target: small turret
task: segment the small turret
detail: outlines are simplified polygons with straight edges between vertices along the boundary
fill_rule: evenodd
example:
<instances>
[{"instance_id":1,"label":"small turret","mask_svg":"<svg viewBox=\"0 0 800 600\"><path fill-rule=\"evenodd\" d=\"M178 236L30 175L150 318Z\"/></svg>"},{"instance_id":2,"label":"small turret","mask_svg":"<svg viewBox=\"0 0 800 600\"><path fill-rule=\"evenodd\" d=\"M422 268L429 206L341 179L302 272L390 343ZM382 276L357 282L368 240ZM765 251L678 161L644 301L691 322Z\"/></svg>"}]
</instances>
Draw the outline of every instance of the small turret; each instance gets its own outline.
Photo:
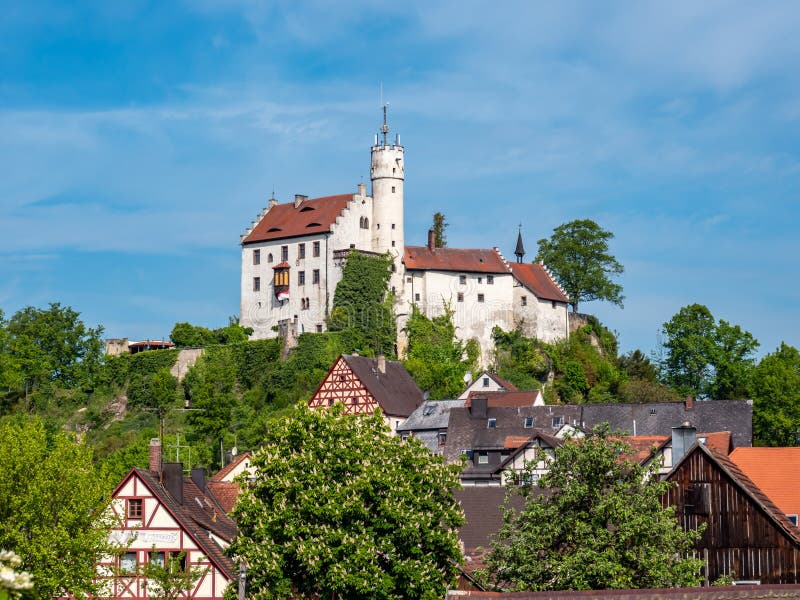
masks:
<instances>
[{"instance_id":1,"label":"small turret","mask_svg":"<svg viewBox=\"0 0 800 600\"><path fill-rule=\"evenodd\" d=\"M522 263L525 252L521 235L521 224L519 227L518 237L514 254L516 255L518 263Z\"/></svg>"}]
</instances>

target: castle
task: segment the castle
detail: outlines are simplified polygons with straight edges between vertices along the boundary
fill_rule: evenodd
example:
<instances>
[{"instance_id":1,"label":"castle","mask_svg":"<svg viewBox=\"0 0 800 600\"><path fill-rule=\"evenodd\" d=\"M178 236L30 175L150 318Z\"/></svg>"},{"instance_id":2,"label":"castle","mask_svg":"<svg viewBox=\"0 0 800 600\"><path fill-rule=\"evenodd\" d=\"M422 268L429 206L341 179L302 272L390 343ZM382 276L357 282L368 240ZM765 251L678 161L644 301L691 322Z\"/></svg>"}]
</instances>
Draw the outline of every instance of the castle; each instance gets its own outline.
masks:
<instances>
[{"instance_id":1,"label":"castle","mask_svg":"<svg viewBox=\"0 0 800 600\"><path fill-rule=\"evenodd\" d=\"M398 319L398 354L403 355L405 345L402 330L413 304L428 317L440 315L450 306L459 339L477 339L482 350L482 363L487 364L491 357L493 326L509 331L520 325L526 335L550 342L567 337L569 330L568 298L543 265L523 262L524 248L519 234L515 253L517 262L508 262L498 249L460 249L436 246L432 231L425 246L406 246L404 231L404 149L396 135L394 143L387 143L388 128L384 106L384 121L371 149L371 195L362 182L355 193L313 198L296 194L293 202L280 204L273 197L241 237L242 255L240 325L253 328L253 339L324 331L344 262L351 248L369 254L388 254L393 258L390 286L397 299L395 309Z\"/></svg>"}]
</instances>

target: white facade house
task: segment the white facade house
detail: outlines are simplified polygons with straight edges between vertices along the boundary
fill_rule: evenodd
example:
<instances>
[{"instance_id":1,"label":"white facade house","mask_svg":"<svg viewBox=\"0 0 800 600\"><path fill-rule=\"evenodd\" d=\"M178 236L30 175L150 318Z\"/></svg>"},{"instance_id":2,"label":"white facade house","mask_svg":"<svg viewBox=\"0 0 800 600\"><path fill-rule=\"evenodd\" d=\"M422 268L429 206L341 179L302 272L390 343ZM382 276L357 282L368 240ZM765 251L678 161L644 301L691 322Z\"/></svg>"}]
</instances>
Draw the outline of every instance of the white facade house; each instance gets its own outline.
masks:
<instances>
[{"instance_id":1,"label":"white facade house","mask_svg":"<svg viewBox=\"0 0 800 600\"><path fill-rule=\"evenodd\" d=\"M405 154L398 137L393 145L386 141L388 127L385 122L371 149L371 193L360 183L355 193L310 199L297 194L292 202L280 204L273 198L241 237L242 252L240 325L253 328L254 339L324 331L347 254L352 248L365 253L389 254L394 258L390 287L397 297L398 351L402 354L404 347L402 330L413 303L428 317L440 315L450 306L459 337L464 340L477 339L483 352L482 363L488 364L493 346L491 335L494 325L508 331L520 325L527 334L549 342L568 336L567 297L543 266L521 264L522 255L517 254L518 263L508 263L497 248L483 249L436 248L430 231L426 246L406 246L404 231L404 198Z\"/></svg>"}]
</instances>

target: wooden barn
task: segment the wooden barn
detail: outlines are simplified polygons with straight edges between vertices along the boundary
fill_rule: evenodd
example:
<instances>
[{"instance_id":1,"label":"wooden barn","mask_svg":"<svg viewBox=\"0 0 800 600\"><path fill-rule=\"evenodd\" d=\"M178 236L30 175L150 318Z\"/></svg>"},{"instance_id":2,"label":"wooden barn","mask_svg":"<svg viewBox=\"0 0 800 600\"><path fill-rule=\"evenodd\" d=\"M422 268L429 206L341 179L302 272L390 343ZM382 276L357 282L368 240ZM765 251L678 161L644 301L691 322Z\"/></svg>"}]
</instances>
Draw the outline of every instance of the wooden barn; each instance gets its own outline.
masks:
<instances>
[{"instance_id":1,"label":"wooden barn","mask_svg":"<svg viewBox=\"0 0 800 600\"><path fill-rule=\"evenodd\" d=\"M685 530L696 530L704 524L706 528L697 547L706 562L706 581L711 584L722 575L730 575L735 581L750 581L765 584L800 584L800 531L750 478L728 457L699 442L690 448L667 476L667 480L677 483L665 496L665 504L675 507L677 516Z\"/></svg>"}]
</instances>

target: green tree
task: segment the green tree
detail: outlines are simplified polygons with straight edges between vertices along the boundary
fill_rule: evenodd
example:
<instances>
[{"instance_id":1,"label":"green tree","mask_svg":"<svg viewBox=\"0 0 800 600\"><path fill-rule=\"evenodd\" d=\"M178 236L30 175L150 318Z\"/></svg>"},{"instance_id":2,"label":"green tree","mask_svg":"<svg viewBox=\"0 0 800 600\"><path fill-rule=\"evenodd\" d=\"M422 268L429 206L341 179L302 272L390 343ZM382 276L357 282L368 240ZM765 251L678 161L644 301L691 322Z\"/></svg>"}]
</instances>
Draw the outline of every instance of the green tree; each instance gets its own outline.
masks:
<instances>
[{"instance_id":1,"label":"green tree","mask_svg":"<svg viewBox=\"0 0 800 600\"><path fill-rule=\"evenodd\" d=\"M446 231L448 224L443 213L437 211L433 216L433 224L432 229L434 233L434 240L436 247L446 247L447 245Z\"/></svg>"},{"instance_id":2,"label":"green tree","mask_svg":"<svg viewBox=\"0 0 800 600\"><path fill-rule=\"evenodd\" d=\"M304 597L361 599L442 598L454 578L461 556L456 529L464 519L451 491L458 486L460 465L446 465L441 457L432 456L416 439L405 441L390 435L381 415L345 415L341 403L326 411L312 411L302 406L293 417L276 421L267 433L263 448L250 459L256 479L241 482L243 488L233 514L240 530L228 554L247 563L250 598L277 598Z\"/></svg>"},{"instance_id":3,"label":"green tree","mask_svg":"<svg viewBox=\"0 0 800 600\"><path fill-rule=\"evenodd\" d=\"M749 379L754 362L753 355L759 344L750 333L723 320L717 321L706 306L699 304L691 304L680 309L662 328L664 355L660 362L662 380L682 395L690 394L695 396L732 399L746 397L749 387Z\"/></svg>"},{"instance_id":4,"label":"green tree","mask_svg":"<svg viewBox=\"0 0 800 600\"><path fill-rule=\"evenodd\" d=\"M51 303L48 309L24 308L13 315L6 325L8 350L12 361L17 365L23 382L32 388L55 382L65 387L90 386L101 362L103 351L102 326L88 329L80 318L80 314L69 307L62 307L60 303Z\"/></svg>"},{"instance_id":5,"label":"green tree","mask_svg":"<svg viewBox=\"0 0 800 600\"><path fill-rule=\"evenodd\" d=\"M34 417L0 422L0 519L0 547L13 551L23 559L22 567L33 576L37 597L52 598L63 596L65 592L76 596L85 595L95 590L96 566L103 556L116 551L109 541L111 523L107 508L112 484L95 469L91 448L77 443L68 433L58 430L48 432L43 423Z\"/></svg>"},{"instance_id":6,"label":"green tree","mask_svg":"<svg viewBox=\"0 0 800 600\"><path fill-rule=\"evenodd\" d=\"M456 329L452 319L452 310L446 305L444 314L429 319L413 305L411 315L406 326L408 337L408 355L404 365L420 388L429 392L430 398L435 400L456 397L463 391L466 372L476 372L480 350L475 340L471 340L465 344L456 337Z\"/></svg>"},{"instance_id":7,"label":"green tree","mask_svg":"<svg viewBox=\"0 0 800 600\"><path fill-rule=\"evenodd\" d=\"M754 369L751 382L751 392L753 400L753 433L755 442L760 445L775 446L800 446L800 354L797 349L782 342L780 347L773 353L766 355Z\"/></svg>"},{"instance_id":8,"label":"green tree","mask_svg":"<svg viewBox=\"0 0 800 600\"><path fill-rule=\"evenodd\" d=\"M212 330L205 327L193 325L187 322L180 322L175 324L170 335L171 341L178 347L203 347L216 344L229 344L247 341L252 332L252 328L241 327L238 323L238 317L229 317L228 326Z\"/></svg>"},{"instance_id":9,"label":"green tree","mask_svg":"<svg viewBox=\"0 0 800 600\"><path fill-rule=\"evenodd\" d=\"M159 552L153 547L149 561L141 567L140 575L146 579L148 597L160 600L176 600L187 595L186 593L192 590L197 582L206 572L209 568L196 565L185 565L186 551L167 555L163 552Z\"/></svg>"},{"instance_id":10,"label":"green tree","mask_svg":"<svg viewBox=\"0 0 800 600\"><path fill-rule=\"evenodd\" d=\"M661 496L673 484L659 480L656 464L646 468L619 458L631 449L620 438L611 436L605 425L583 439L572 439L556 450L550 471L539 480L538 487L548 489L548 493L540 493L535 483L509 489L508 495L522 494L525 506L518 512L506 505L503 525L486 561L491 579L498 585L521 591L656 588L699 585L702 561L688 557L700 533L682 531L672 508L663 509Z\"/></svg>"},{"instance_id":11,"label":"green tree","mask_svg":"<svg viewBox=\"0 0 800 600\"><path fill-rule=\"evenodd\" d=\"M379 256L370 256L354 250L349 254L342 273L342 278L336 288L332 310L328 323L329 330L341 332L340 338L346 352L356 351L368 355L376 355L383 354L390 358L395 358L396 322L393 310L394 297L388 290L388 283L391 277L393 261L389 255Z\"/></svg>"},{"instance_id":12,"label":"green tree","mask_svg":"<svg viewBox=\"0 0 800 600\"><path fill-rule=\"evenodd\" d=\"M621 306L623 302L622 286L612 281L611 277L623 273L624 268L609 251L608 241L614 237L613 233L605 230L592 220L585 219L571 221L555 228L552 237L538 240L538 254L535 260L544 262L556 277L568 295L573 311L577 312L579 301L605 300Z\"/></svg>"}]
</instances>

